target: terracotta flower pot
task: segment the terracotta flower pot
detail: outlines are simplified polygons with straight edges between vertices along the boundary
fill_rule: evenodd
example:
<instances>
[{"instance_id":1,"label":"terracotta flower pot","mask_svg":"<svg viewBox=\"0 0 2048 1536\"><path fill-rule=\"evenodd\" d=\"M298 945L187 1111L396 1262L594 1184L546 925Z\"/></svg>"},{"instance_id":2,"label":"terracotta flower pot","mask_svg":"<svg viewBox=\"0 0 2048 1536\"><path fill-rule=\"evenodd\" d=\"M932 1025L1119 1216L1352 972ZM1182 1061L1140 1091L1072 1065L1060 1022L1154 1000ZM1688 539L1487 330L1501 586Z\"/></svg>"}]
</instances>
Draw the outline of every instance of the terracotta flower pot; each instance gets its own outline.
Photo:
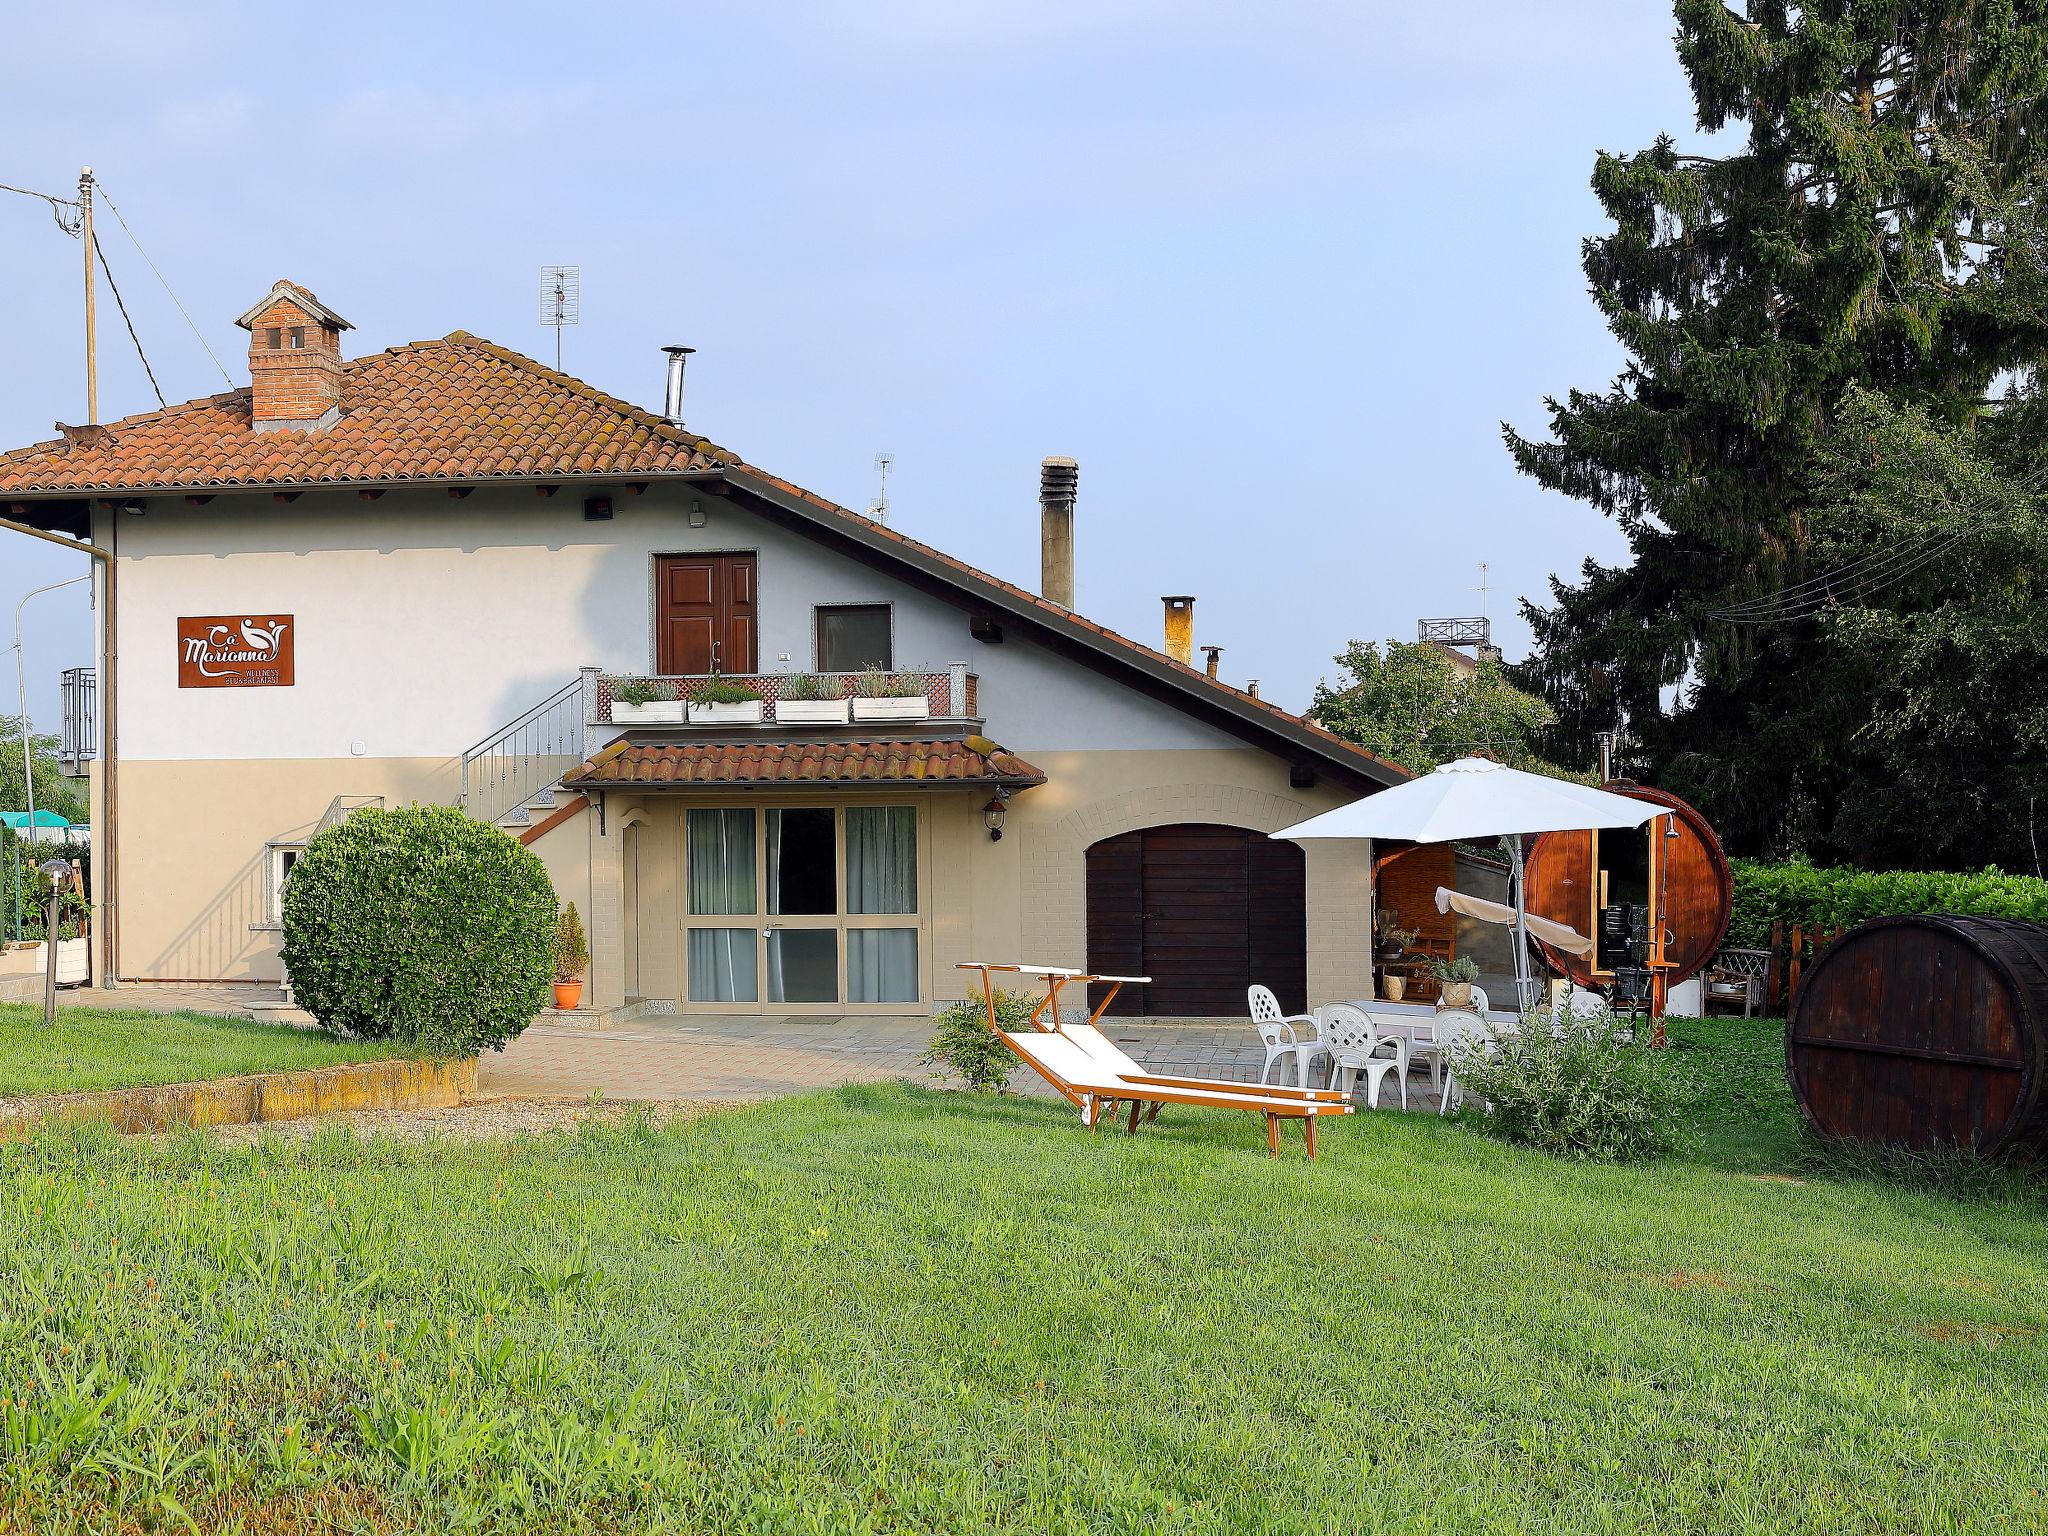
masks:
<instances>
[{"instance_id":1,"label":"terracotta flower pot","mask_svg":"<svg viewBox=\"0 0 2048 1536\"><path fill-rule=\"evenodd\" d=\"M579 1006L584 988L584 981L580 980L556 981L554 985L554 1005L557 1010L573 1010Z\"/></svg>"},{"instance_id":2,"label":"terracotta flower pot","mask_svg":"<svg viewBox=\"0 0 2048 1536\"><path fill-rule=\"evenodd\" d=\"M1406 978L1396 975L1382 977L1382 985L1385 1001L1398 1002L1403 1000L1405 994Z\"/></svg>"}]
</instances>

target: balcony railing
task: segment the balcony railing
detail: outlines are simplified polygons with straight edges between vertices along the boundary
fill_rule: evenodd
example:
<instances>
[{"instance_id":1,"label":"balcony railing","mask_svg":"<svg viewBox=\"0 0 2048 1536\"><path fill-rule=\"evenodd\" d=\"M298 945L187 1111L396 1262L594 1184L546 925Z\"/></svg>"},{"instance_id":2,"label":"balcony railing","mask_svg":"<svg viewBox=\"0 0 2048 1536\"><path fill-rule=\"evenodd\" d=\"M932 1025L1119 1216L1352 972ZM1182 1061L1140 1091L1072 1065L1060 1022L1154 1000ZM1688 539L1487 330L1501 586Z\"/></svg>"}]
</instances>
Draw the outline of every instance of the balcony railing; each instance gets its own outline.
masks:
<instances>
[{"instance_id":1,"label":"balcony railing","mask_svg":"<svg viewBox=\"0 0 2048 1536\"><path fill-rule=\"evenodd\" d=\"M650 691L656 704L686 703L694 692L711 683L732 685L760 695L760 725L811 728L821 721L784 719L781 707L792 682L801 676L813 697L803 703L860 700L871 686L863 673L769 673L673 676L638 676L602 673L586 668L587 685L582 693L589 706L585 725L630 724L680 725L689 723L733 726L731 715L713 720L700 713L694 722L683 719L654 719L636 710L626 719L615 718L614 705L621 690ZM928 718L943 721L979 719L978 678L961 662L939 670L913 669L887 673L894 691L924 700ZM876 722L854 719L848 723L872 729Z\"/></svg>"}]
</instances>

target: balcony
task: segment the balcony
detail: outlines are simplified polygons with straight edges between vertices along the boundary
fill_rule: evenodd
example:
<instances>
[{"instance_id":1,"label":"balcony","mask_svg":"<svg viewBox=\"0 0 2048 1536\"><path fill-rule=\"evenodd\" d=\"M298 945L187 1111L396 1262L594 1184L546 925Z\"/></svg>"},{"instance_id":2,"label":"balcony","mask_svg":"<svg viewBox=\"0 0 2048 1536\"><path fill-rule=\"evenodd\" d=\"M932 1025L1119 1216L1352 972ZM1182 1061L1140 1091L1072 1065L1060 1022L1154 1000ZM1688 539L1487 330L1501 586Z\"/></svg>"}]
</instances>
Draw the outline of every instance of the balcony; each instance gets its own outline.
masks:
<instances>
[{"instance_id":1,"label":"balcony","mask_svg":"<svg viewBox=\"0 0 2048 1536\"><path fill-rule=\"evenodd\" d=\"M744 729L855 731L869 733L978 721L978 679L964 663L954 663L942 670L901 670L888 673L770 673L676 676L632 676L585 670L586 725L695 731Z\"/></svg>"}]
</instances>

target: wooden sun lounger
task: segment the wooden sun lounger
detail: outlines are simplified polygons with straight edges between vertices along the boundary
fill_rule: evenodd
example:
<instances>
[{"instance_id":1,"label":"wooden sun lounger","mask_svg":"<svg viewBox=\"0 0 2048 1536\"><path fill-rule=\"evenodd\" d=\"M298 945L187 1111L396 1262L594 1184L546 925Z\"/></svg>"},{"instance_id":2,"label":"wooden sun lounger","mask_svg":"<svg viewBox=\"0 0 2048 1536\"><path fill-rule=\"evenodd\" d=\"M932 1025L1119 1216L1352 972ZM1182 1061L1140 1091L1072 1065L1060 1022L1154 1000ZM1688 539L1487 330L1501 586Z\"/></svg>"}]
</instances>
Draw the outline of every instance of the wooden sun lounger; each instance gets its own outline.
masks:
<instances>
[{"instance_id":1,"label":"wooden sun lounger","mask_svg":"<svg viewBox=\"0 0 2048 1536\"><path fill-rule=\"evenodd\" d=\"M1265 1116L1269 1155L1278 1156L1281 1120L1301 1120L1309 1158L1317 1155L1317 1117L1352 1112L1348 1100L1334 1092L1214 1079L1184 1078L1149 1073L1095 1028L1118 984L1150 978L1103 977L1059 967L968 962L958 968L980 972L990 1029L1052 1088L1081 1110L1083 1123L1093 1128L1128 1103L1127 1134L1134 1134L1141 1120L1155 1120L1166 1103L1238 1109ZM1048 997L1031 1014L1032 1031L1013 1034L1002 1029L996 1018L992 974L996 972L1035 976L1048 982ZM1058 987L1074 981L1111 983L1111 992L1084 1025L1060 1025L1057 1010Z\"/></svg>"}]
</instances>

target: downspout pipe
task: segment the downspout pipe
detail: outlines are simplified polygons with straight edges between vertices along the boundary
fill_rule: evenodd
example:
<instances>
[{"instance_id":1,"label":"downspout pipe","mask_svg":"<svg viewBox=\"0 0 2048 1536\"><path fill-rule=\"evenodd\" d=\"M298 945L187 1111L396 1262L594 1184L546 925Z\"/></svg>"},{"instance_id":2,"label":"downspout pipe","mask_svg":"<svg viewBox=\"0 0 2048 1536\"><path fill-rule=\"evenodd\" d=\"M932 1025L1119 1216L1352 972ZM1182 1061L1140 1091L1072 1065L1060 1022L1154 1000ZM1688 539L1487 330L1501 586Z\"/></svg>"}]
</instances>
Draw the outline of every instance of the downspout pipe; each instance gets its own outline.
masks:
<instances>
[{"instance_id":1,"label":"downspout pipe","mask_svg":"<svg viewBox=\"0 0 2048 1536\"><path fill-rule=\"evenodd\" d=\"M98 985L112 989L118 982L117 728L118 680L116 563L110 551L86 541L69 538L0 516L0 527L92 558L103 567L105 601L101 616L102 673L100 680L102 807L92 829L94 859L93 876L100 904Z\"/></svg>"}]
</instances>

